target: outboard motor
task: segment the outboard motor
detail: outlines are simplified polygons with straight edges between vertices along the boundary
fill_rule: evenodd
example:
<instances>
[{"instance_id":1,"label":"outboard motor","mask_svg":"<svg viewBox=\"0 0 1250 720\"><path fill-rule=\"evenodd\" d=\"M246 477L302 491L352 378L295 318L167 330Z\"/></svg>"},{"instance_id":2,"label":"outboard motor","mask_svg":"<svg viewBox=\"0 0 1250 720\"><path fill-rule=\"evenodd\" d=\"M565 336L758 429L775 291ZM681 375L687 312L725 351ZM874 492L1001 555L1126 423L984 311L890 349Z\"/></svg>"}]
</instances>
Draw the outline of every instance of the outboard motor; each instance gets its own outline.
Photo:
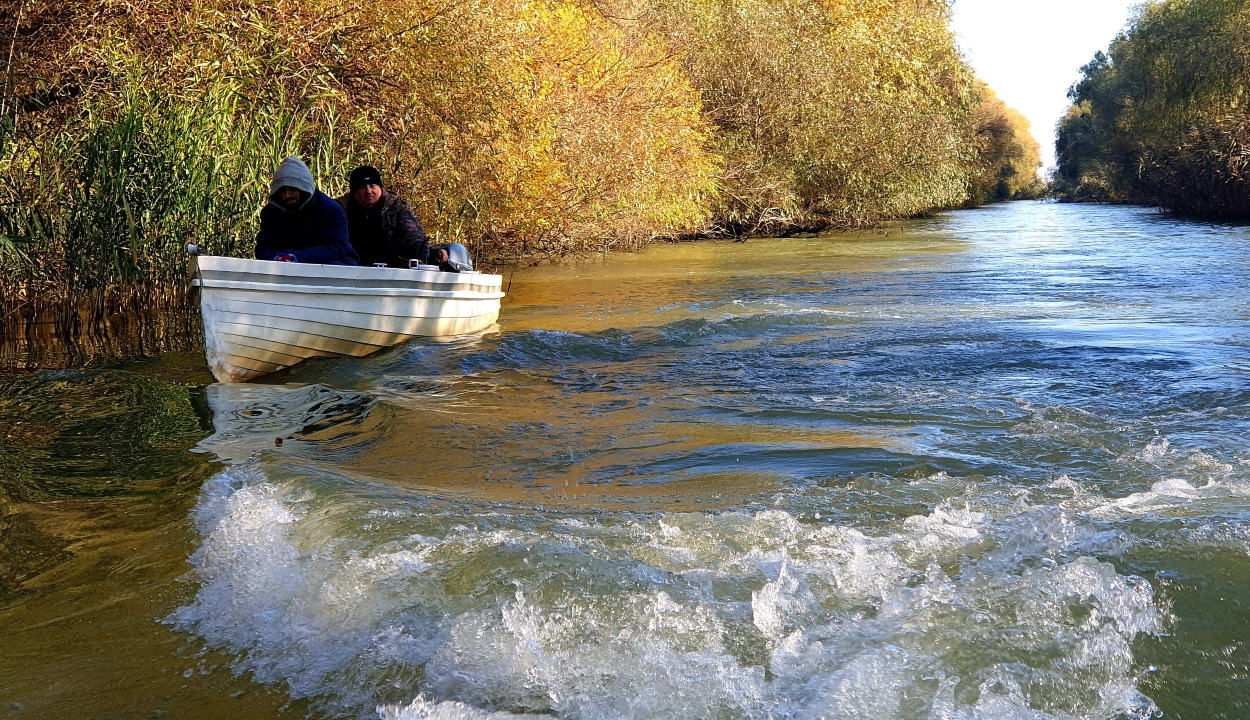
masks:
<instances>
[{"instance_id":1,"label":"outboard motor","mask_svg":"<svg viewBox=\"0 0 1250 720\"><path fill-rule=\"evenodd\" d=\"M449 244L434 245L430 246L430 250L445 249L448 254L448 261L438 265L439 269L445 272L452 272L473 271L473 265L466 248L463 244L457 243L447 243Z\"/></svg>"},{"instance_id":2,"label":"outboard motor","mask_svg":"<svg viewBox=\"0 0 1250 720\"><path fill-rule=\"evenodd\" d=\"M473 271L473 264L465 246L459 243L451 243L446 246L448 254L448 264L452 265L457 271Z\"/></svg>"}]
</instances>

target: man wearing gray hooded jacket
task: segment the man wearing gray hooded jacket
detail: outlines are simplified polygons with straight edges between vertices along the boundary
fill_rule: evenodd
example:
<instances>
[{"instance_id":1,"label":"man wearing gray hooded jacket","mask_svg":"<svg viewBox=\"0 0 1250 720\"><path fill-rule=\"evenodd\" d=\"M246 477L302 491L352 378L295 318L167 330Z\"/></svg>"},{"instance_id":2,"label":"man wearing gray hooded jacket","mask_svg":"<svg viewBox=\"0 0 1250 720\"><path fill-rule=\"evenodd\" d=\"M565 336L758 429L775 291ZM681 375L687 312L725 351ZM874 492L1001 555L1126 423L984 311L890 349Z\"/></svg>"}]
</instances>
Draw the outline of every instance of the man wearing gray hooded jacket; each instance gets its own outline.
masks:
<instances>
[{"instance_id":1,"label":"man wearing gray hooded jacket","mask_svg":"<svg viewBox=\"0 0 1250 720\"><path fill-rule=\"evenodd\" d=\"M276 171L270 189L270 203L260 212L261 227L256 239L256 259L339 265L359 265L358 256L349 241L347 216L341 206L334 200L317 189L311 171L298 157L286 157Z\"/></svg>"}]
</instances>

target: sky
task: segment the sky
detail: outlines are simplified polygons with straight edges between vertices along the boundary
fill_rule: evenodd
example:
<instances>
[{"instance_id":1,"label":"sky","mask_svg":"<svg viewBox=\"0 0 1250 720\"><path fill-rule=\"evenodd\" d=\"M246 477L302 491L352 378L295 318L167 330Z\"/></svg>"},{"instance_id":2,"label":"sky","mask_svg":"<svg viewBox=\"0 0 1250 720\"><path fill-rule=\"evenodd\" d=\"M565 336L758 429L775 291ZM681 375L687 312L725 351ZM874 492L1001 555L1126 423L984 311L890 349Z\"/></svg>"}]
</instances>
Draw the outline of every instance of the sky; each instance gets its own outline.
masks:
<instances>
[{"instance_id":1,"label":"sky","mask_svg":"<svg viewBox=\"0 0 1250 720\"><path fill-rule=\"evenodd\" d=\"M955 0L953 24L960 46L977 74L992 87L1001 99L1024 114L1031 121L1033 134L1041 144L1043 161L1047 167L1054 165L1054 127L1068 107L1066 91L1079 77L1079 68L1090 60L1096 51L1103 50L1126 24L1133 8L1140 0Z\"/></svg>"}]
</instances>

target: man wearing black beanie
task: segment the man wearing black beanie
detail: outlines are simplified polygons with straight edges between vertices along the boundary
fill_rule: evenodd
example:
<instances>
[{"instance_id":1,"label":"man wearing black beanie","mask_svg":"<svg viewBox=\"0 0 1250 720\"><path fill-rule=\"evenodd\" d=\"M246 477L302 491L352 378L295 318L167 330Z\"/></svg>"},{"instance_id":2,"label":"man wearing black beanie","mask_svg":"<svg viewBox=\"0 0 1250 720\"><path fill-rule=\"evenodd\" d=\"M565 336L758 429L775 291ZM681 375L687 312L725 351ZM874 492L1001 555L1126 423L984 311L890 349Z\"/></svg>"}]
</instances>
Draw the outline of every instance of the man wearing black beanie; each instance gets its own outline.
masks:
<instances>
[{"instance_id":1,"label":"man wearing black beanie","mask_svg":"<svg viewBox=\"0 0 1250 720\"><path fill-rule=\"evenodd\" d=\"M338 199L347 215L350 240L360 257L361 265L369 266L380 262L392 267L408 268L410 259L440 264L446 251L439 251L440 257L430 258L428 239L407 203L394 193L384 190L380 172L372 166L362 166L353 170L349 177L350 193Z\"/></svg>"}]
</instances>

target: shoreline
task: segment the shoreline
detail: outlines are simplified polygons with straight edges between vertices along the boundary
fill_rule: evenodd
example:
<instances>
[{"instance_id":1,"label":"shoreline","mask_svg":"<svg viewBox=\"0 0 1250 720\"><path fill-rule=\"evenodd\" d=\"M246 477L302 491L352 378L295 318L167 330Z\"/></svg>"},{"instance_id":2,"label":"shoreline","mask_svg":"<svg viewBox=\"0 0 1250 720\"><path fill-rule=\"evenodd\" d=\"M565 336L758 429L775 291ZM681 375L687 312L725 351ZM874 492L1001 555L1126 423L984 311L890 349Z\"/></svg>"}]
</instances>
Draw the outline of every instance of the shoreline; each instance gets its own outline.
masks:
<instances>
[{"instance_id":1,"label":"shoreline","mask_svg":"<svg viewBox=\"0 0 1250 720\"><path fill-rule=\"evenodd\" d=\"M171 355L203 353L198 307L194 304L194 292L188 285L184 292L173 292L173 286L154 291L146 288L112 288L77 306L67 323L64 303L60 308L44 306L42 318L33 322L13 319L0 328L0 374L27 374L47 370L102 370L123 369ZM629 247L583 255L526 258L506 264L497 259L480 263L485 270L506 274L550 264L607 262L613 256L643 252L654 245L690 243L743 242L827 237L834 242L839 236L857 233L888 233L894 225L934 218L949 213L982 209L1017 202L1056 202L1052 199L998 201L970 207L949 208L907 217L857 225L828 223L818 226L794 226L778 234L733 234L703 233L641 241ZM159 307L142 307L142 301L135 301L143 295L160 298Z\"/></svg>"}]
</instances>

